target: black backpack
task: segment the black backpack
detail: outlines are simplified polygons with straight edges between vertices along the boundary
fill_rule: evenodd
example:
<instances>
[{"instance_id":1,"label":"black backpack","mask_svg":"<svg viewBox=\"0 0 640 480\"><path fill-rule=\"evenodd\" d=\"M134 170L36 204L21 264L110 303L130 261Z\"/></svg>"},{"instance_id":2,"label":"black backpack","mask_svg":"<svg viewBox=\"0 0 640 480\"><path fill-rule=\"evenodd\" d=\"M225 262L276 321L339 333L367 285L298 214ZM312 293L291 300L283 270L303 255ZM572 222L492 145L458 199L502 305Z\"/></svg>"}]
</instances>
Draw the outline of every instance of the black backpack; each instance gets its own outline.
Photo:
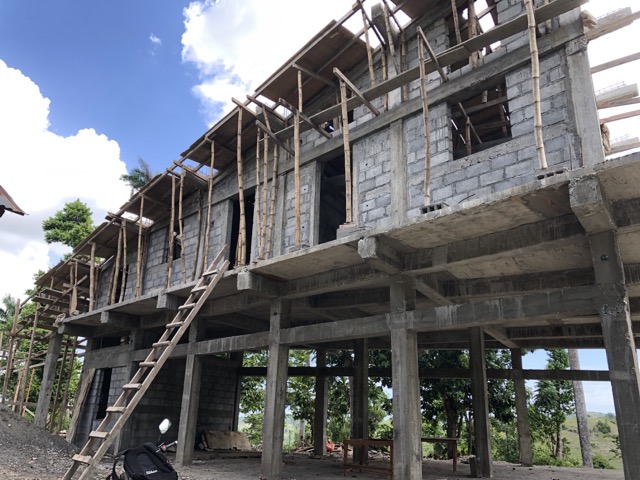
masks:
<instances>
[{"instance_id":1,"label":"black backpack","mask_svg":"<svg viewBox=\"0 0 640 480\"><path fill-rule=\"evenodd\" d=\"M152 443L146 443L140 446L125 450L117 454L113 464L112 472L110 480L178 480L178 475L167 459L162 453L159 448ZM122 476L118 476L116 472L116 465L121 458L123 458L123 467L125 472Z\"/></svg>"}]
</instances>

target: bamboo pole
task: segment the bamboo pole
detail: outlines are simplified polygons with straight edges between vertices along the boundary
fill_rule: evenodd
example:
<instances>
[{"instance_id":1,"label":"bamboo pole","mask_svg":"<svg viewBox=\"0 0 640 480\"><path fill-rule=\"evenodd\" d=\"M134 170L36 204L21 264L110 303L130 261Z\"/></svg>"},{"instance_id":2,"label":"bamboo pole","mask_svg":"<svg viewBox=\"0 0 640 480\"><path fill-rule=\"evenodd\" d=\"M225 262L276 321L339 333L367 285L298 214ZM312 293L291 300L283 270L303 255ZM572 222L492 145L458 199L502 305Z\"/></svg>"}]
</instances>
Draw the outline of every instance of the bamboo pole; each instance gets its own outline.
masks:
<instances>
[{"instance_id":1,"label":"bamboo pole","mask_svg":"<svg viewBox=\"0 0 640 480\"><path fill-rule=\"evenodd\" d=\"M368 67L371 87L376 85L374 68L373 63L373 54L369 36L369 29L367 20L367 16L362 4L359 2L361 9L363 24L364 33L367 52L368 62Z\"/></svg>"},{"instance_id":2,"label":"bamboo pole","mask_svg":"<svg viewBox=\"0 0 640 480\"><path fill-rule=\"evenodd\" d=\"M389 50L396 69L396 75L401 74L401 67L397 58L393 38L390 21L389 20L389 16L390 14L386 4L385 4L383 9L384 11L384 17L385 25L387 32Z\"/></svg>"},{"instance_id":3,"label":"bamboo pole","mask_svg":"<svg viewBox=\"0 0 640 480\"><path fill-rule=\"evenodd\" d=\"M211 145L211 154L210 167L208 181L207 211L207 220L205 232L205 242L204 247L203 262L201 262L201 275L208 262L208 255L210 238L211 216L211 210L213 182L215 153L215 144L212 140Z\"/></svg>"},{"instance_id":4,"label":"bamboo pole","mask_svg":"<svg viewBox=\"0 0 640 480\"><path fill-rule=\"evenodd\" d=\"M95 263L96 243L92 242L90 258L90 289L89 294L90 298L89 303L89 312L93 311L95 303Z\"/></svg>"},{"instance_id":5,"label":"bamboo pole","mask_svg":"<svg viewBox=\"0 0 640 480\"><path fill-rule=\"evenodd\" d=\"M24 367L25 376L21 385L19 397L19 404L18 411L22 413L22 408L25 402L24 398L26 386L26 376L28 372L33 352L33 346L38 323L39 316L39 312L36 310L33 323L29 346L28 352Z\"/></svg>"},{"instance_id":6,"label":"bamboo pole","mask_svg":"<svg viewBox=\"0 0 640 480\"><path fill-rule=\"evenodd\" d=\"M113 269L112 282L111 289L110 304L114 304L116 300L117 286L118 273L120 262L121 251L122 235L122 229L120 229L118 239L118 245L116 257Z\"/></svg>"},{"instance_id":7,"label":"bamboo pole","mask_svg":"<svg viewBox=\"0 0 640 480\"><path fill-rule=\"evenodd\" d=\"M274 159L273 164L273 169L270 195L271 195L270 203L269 224L267 235L266 248L266 257L268 258L271 256L272 236L275 220L277 185L278 166L279 154L278 146L274 144L274 151L273 155Z\"/></svg>"},{"instance_id":8,"label":"bamboo pole","mask_svg":"<svg viewBox=\"0 0 640 480\"><path fill-rule=\"evenodd\" d=\"M77 308L77 260L70 265L70 275L71 293L69 305L69 315L72 316Z\"/></svg>"},{"instance_id":9,"label":"bamboo pole","mask_svg":"<svg viewBox=\"0 0 640 480\"><path fill-rule=\"evenodd\" d=\"M457 1L455 0L451 0L452 12L457 45L458 44L462 43L458 14Z\"/></svg>"},{"instance_id":10,"label":"bamboo pole","mask_svg":"<svg viewBox=\"0 0 640 480\"><path fill-rule=\"evenodd\" d=\"M523 0L525 6L527 17L530 48L532 69L532 86L534 117L534 132L539 163L539 168L544 169L548 168L544 147L542 127L540 92L540 73L536 32L536 22L532 0Z\"/></svg>"},{"instance_id":11,"label":"bamboo pole","mask_svg":"<svg viewBox=\"0 0 640 480\"><path fill-rule=\"evenodd\" d=\"M425 178L424 191L425 205L429 205L431 203L430 194L431 162L430 130L429 117L429 112L427 86L427 79L425 65L425 47L422 39L418 35L418 45L420 73L420 88L422 104L425 142Z\"/></svg>"},{"instance_id":12,"label":"bamboo pole","mask_svg":"<svg viewBox=\"0 0 640 480\"><path fill-rule=\"evenodd\" d=\"M121 226L123 236L122 237L123 246L122 269L121 289L120 291L119 300L120 302L124 300L126 290L127 272L127 234L126 221L123 220Z\"/></svg>"},{"instance_id":13,"label":"bamboo pole","mask_svg":"<svg viewBox=\"0 0 640 480\"><path fill-rule=\"evenodd\" d=\"M75 336L73 343L70 361L69 362L69 369L66 381L61 409L62 412L59 417L56 433L61 432L63 420L67 413L68 407L68 396L71 378L73 373L76 351L78 344L78 340Z\"/></svg>"},{"instance_id":14,"label":"bamboo pole","mask_svg":"<svg viewBox=\"0 0 640 480\"><path fill-rule=\"evenodd\" d=\"M58 414L58 403L61 385L68 354L68 344L66 341L61 364L56 385L55 393L53 397L54 401L51 418L49 425L49 432L52 433L54 429L56 417L56 414Z\"/></svg>"},{"instance_id":15,"label":"bamboo pole","mask_svg":"<svg viewBox=\"0 0 640 480\"><path fill-rule=\"evenodd\" d=\"M7 354L7 360L4 377L2 392L2 397L0 401L4 404L6 400L7 391L11 374L13 367L14 358L15 338L17 331L17 325L20 309L20 299L16 300L13 322L11 332L10 331L9 348Z\"/></svg>"},{"instance_id":16,"label":"bamboo pole","mask_svg":"<svg viewBox=\"0 0 640 480\"><path fill-rule=\"evenodd\" d=\"M31 367L31 371L29 377L29 381L26 392L25 397L25 403L28 403L28 400L33 383L34 373L35 375L35 369ZM24 406L20 415L24 417L25 411L26 413L27 408L28 407Z\"/></svg>"},{"instance_id":17,"label":"bamboo pole","mask_svg":"<svg viewBox=\"0 0 640 480\"><path fill-rule=\"evenodd\" d=\"M180 177L180 183L179 206L179 216L178 220L179 226L179 235L181 250L180 248L181 258L181 263L182 283L186 283L186 269L185 246L184 237L183 214L184 183L186 172L183 168Z\"/></svg>"},{"instance_id":18,"label":"bamboo pole","mask_svg":"<svg viewBox=\"0 0 640 480\"><path fill-rule=\"evenodd\" d=\"M18 401L19 397L19 392L21 391L23 383L27 373L27 370L22 367L18 368L18 377L17 382L14 388L14 392L12 402L11 410L14 412L20 412L18 407L19 403Z\"/></svg>"},{"instance_id":19,"label":"bamboo pole","mask_svg":"<svg viewBox=\"0 0 640 480\"><path fill-rule=\"evenodd\" d=\"M387 62L386 52L381 49L381 54L382 76L382 84L388 79ZM387 91L383 97L383 107L384 111L388 111L389 107L389 95Z\"/></svg>"},{"instance_id":20,"label":"bamboo pole","mask_svg":"<svg viewBox=\"0 0 640 480\"><path fill-rule=\"evenodd\" d=\"M236 152L237 162L237 173L240 215L239 238L236 257L236 266L241 266L245 265L246 257L246 227L245 204L243 181L242 143L242 118L243 110L239 107L238 112L237 137L237 148Z\"/></svg>"},{"instance_id":21,"label":"bamboo pole","mask_svg":"<svg viewBox=\"0 0 640 480\"><path fill-rule=\"evenodd\" d=\"M478 33L478 22L475 9L475 0L468 0L468 33L469 39L476 37ZM470 55L469 60L469 64L473 67L471 68L476 68L479 56L478 51L474 50Z\"/></svg>"},{"instance_id":22,"label":"bamboo pole","mask_svg":"<svg viewBox=\"0 0 640 480\"><path fill-rule=\"evenodd\" d=\"M173 267L173 263L174 241L175 243L174 234L175 212L175 201L176 185L175 176L171 175L172 182L171 195L171 201L170 220L168 228L168 247L167 270L167 277L166 288L169 288L171 284L172 271Z\"/></svg>"},{"instance_id":23,"label":"bamboo pole","mask_svg":"<svg viewBox=\"0 0 640 480\"><path fill-rule=\"evenodd\" d=\"M261 234L262 227L261 204L261 192L260 185L261 177L260 175L261 171L260 156L262 151L262 147L260 143L261 135L261 129L258 128L256 134L256 173L255 202L256 220L258 235L258 257L260 257L263 246Z\"/></svg>"},{"instance_id":24,"label":"bamboo pole","mask_svg":"<svg viewBox=\"0 0 640 480\"><path fill-rule=\"evenodd\" d=\"M196 246L194 256L192 272L191 278L193 281L196 277L197 269L198 271L199 254L201 246L202 226L202 196L200 190L198 190L198 195L197 200L198 204L197 207L197 222L198 226Z\"/></svg>"},{"instance_id":25,"label":"bamboo pole","mask_svg":"<svg viewBox=\"0 0 640 480\"><path fill-rule=\"evenodd\" d=\"M262 195L262 218L260 234L260 240L261 248L259 252L259 258L264 260L266 245L266 236L268 216L267 208L268 206L268 164L269 140L267 136L264 136L263 141L264 150L263 151L263 164ZM268 129L270 126L267 121ZM265 113L265 119L268 117Z\"/></svg>"},{"instance_id":26,"label":"bamboo pole","mask_svg":"<svg viewBox=\"0 0 640 480\"><path fill-rule=\"evenodd\" d=\"M144 203L145 197L141 195L141 201L138 219L138 245L136 271L136 281L134 297L139 298L141 291L142 262L143 256L142 254L143 244L142 240Z\"/></svg>"},{"instance_id":27,"label":"bamboo pole","mask_svg":"<svg viewBox=\"0 0 640 480\"><path fill-rule=\"evenodd\" d=\"M298 245L301 243L301 217L300 194L300 113L302 110L302 75L300 71L298 71L298 111L295 112L294 137L295 158L294 163L295 191L295 244Z\"/></svg>"},{"instance_id":28,"label":"bamboo pole","mask_svg":"<svg viewBox=\"0 0 640 480\"><path fill-rule=\"evenodd\" d=\"M347 91L345 82L341 78L340 83L340 87L342 111L342 129L344 148L345 176L346 213L346 218L345 223L349 224L353 223L352 200L352 189L351 166L348 119L347 98Z\"/></svg>"},{"instance_id":29,"label":"bamboo pole","mask_svg":"<svg viewBox=\"0 0 640 480\"><path fill-rule=\"evenodd\" d=\"M406 35L404 29L401 32L401 60L400 58L401 70L403 71L407 68L406 57L407 59L407 54ZM402 101L405 102L408 100L409 94L409 86L406 82L402 88Z\"/></svg>"}]
</instances>

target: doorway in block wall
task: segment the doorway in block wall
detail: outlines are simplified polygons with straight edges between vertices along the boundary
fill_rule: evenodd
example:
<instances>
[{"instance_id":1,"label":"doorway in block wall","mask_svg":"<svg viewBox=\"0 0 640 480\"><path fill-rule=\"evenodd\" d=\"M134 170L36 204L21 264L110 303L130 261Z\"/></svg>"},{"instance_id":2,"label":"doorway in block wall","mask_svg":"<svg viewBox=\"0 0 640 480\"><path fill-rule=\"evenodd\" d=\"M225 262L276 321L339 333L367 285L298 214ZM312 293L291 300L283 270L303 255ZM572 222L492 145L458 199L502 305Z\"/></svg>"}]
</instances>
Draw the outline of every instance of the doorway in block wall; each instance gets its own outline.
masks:
<instances>
[{"instance_id":1,"label":"doorway in block wall","mask_svg":"<svg viewBox=\"0 0 640 480\"><path fill-rule=\"evenodd\" d=\"M234 267L239 264L245 265L249 264L251 257L251 249L253 229L253 225L255 201L255 191L245 191L244 194L245 207L246 243L245 257L243 262L238 263L238 250L240 230L240 203L239 198L233 199L232 210L232 224L229 257L230 265Z\"/></svg>"},{"instance_id":2,"label":"doorway in block wall","mask_svg":"<svg viewBox=\"0 0 640 480\"><path fill-rule=\"evenodd\" d=\"M98 394L98 402L96 416L96 420L100 420L106 417L106 410L109 404L109 393L111 385L112 368L105 368L100 370L100 376L95 378L100 378L101 376L101 381Z\"/></svg>"},{"instance_id":3,"label":"doorway in block wall","mask_svg":"<svg viewBox=\"0 0 640 480\"><path fill-rule=\"evenodd\" d=\"M345 178L344 155L340 155L326 162L322 166L320 193L319 218L319 243L325 243L336 239L338 227L346 222L346 197Z\"/></svg>"}]
</instances>

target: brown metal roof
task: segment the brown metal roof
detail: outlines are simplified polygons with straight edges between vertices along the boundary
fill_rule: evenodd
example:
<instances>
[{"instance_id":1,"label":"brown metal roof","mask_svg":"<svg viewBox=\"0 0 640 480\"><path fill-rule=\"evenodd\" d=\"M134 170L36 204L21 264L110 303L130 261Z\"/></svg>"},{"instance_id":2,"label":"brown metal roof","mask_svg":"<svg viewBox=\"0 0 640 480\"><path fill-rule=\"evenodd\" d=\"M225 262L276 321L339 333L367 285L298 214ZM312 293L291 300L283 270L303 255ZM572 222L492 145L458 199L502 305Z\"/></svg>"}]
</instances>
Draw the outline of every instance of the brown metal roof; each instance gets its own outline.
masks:
<instances>
[{"instance_id":1,"label":"brown metal roof","mask_svg":"<svg viewBox=\"0 0 640 480\"><path fill-rule=\"evenodd\" d=\"M12 198L6 190L0 185L0 215L1 217L5 210L21 215L25 215L25 213L17 204Z\"/></svg>"}]
</instances>

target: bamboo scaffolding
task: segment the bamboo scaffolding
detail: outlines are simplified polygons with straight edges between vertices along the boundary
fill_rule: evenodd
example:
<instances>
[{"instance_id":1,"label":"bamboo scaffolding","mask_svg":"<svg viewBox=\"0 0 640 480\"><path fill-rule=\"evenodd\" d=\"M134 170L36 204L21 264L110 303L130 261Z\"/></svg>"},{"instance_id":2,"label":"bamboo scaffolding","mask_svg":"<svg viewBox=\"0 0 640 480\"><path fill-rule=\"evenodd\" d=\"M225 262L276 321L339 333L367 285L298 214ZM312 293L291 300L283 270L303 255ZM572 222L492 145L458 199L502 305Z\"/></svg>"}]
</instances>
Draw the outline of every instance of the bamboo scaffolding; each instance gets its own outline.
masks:
<instances>
[{"instance_id":1,"label":"bamboo scaffolding","mask_svg":"<svg viewBox=\"0 0 640 480\"><path fill-rule=\"evenodd\" d=\"M174 243L175 242L174 235L175 211L175 197L176 187L175 176L171 175L172 186L171 187L171 202L170 219L168 231L168 247L167 270L167 275L166 288L169 288L171 284L171 276L172 278Z\"/></svg>"},{"instance_id":2,"label":"bamboo scaffolding","mask_svg":"<svg viewBox=\"0 0 640 480\"><path fill-rule=\"evenodd\" d=\"M523 0L525 6L528 23L528 28L532 69L532 86L534 117L534 132L539 163L539 168L544 169L548 168L544 147L544 142L543 138L540 93L540 73L536 33L537 27L532 0Z\"/></svg>"},{"instance_id":3,"label":"bamboo scaffolding","mask_svg":"<svg viewBox=\"0 0 640 480\"><path fill-rule=\"evenodd\" d=\"M186 174L185 170L183 169L180 175L180 189L179 200L179 217L178 219L179 229L180 253L181 265L182 283L186 283L186 258L185 253L184 230L183 205L184 193L184 182Z\"/></svg>"},{"instance_id":4,"label":"bamboo scaffolding","mask_svg":"<svg viewBox=\"0 0 640 480\"><path fill-rule=\"evenodd\" d=\"M72 290L69 305L69 315L73 315L77 308L77 297L78 295L77 286L78 263L76 259L73 263L70 269L70 282Z\"/></svg>"},{"instance_id":5,"label":"bamboo scaffolding","mask_svg":"<svg viewBox=\"0 0 640 480\"><path fill-rule=\"evenodd\" d=\"M28 351L24 366L23 366L25 374L20 390L18 411L22 413L22 408L25 402L24 396L26 389L26 378L30 363L33 352L33 346L37 328L39 316L39 312L36 310L34 318Z\"/></svg>"},{"instance_id":6,"label":"bamboo scaffolding","mask_svg":"<svg viewBox=\"0 0 640 480\"><path fill-rule=\"evenodd\" d=\"M14 392L12 401L11 406L11 410L14 412L20 412L18 406L19 392L21 391L23 383L25 382L25 378L27 374L27 370L21 367L18 370L18 377L17 382L14 388Z\"/></svg>"},{"instance_id":7,"label":"bamboo scaffolding","mask_svg":"<svg viewBox=\"0 0 640 480\"><path fill-rule=\"evenodd\" d=\"M25 398L24 406L22 407L21 416L25 417L24 416L27 411L27 405L29 404L28 400L33 383L34 373L35 375L35 369L31 369L31 372L29 376L29 380L25 396L24 398Z\"/></svg>"},{"instance_id":8,"label":"bamboo scaffolding","mask_svg":"<svg viewBox=\"0 0 640 480\"><path fill-rule=\"evenodd\" d=\"M68 354L69 346L67 342L65 342L64 352L63 353L62 360L59 372L54 395L53 394L54 402L51 418L49 424L49 431L51 434L54 430L55 425L56 415L59 414L58 409L58 403L61 385Z\"/></svg>"},{"instance_id":9,"label":"bamboo scaffolding","mask_svg":"<svg viewBox=\"0 0 640 480\"><path fill-rule=\"evenodd\" d=\"M342 111L342 131L344 147L345 185L346 207L346 216L345 223L349 224L353 223L352 196L351 162L350 151L348 119L347 98L347 89L345 81L340 78L340 87Z\"/></svg>"},{"instance_id":10,"label":"bamboo scaffolding","mask_svg":"<svg viewBox=\"0 0 640 480\"><path fill-rule=\"evenodd\" d=\"M388 80L387 61L385 50L381 50L382 83ZM383 110L388 112L389 106L389 96L388 92L385 92L383 98Z\"/></svg>"},{"instance_id":11,"label":"bamboo scaffolding","mask_svg":"<svg viewBox=\"0 0 640 480\"><path fill-rule=\"evenodd\" d=\"M385 25L387 32L389 51L392 57L396 71L396 75L400 74L402 70L396 55L395 47L393 39L393 34L391 29L391 25L389 19L390 14L386 4L385 4L383 9L384 13L384 17Z\"/></svg>"},{"instance_id":12,"label":"bamboo scaffolding","mask_svg":"<svg viewBox=\"0 0 640 480\"><path fill-rule=\"evenodd\" d=\"M236 156L237 160L237 174L239 201L240 213L239 239L237 247L236 260L236 266L241 266L245 265L246 253L246 227L245 204L243 181L242 143L242 115L243 109L239 108L238 111L237 136Z\"/></svg>"},{"instance_id":13,"label":"bamboo scaffolding","mask_svg":"<svg viewBox=\"0 0 640 480\"><path fill-rule=\"evenodd\" d=\"M475 0L468 0L468 31L469 39L475 38L478 34L478 20L476 15L475 6ZM473 67L471 68L476 68L479 57L479 54L477 50L474 50L470 55L469 60L469 64Z\"/></svg>"},{"instance_id":14,"label":"bamboo scaffolding","mask_svg":"<svg viewBox=\"0 0 640 480\"><path fill-rule=\"evenodd\" d=\"M425 45L418 34L418 47L420 70L420 90L422 103L424 136L425 136L425 166L424 193L425 205L431 204L430 188L431 168L431 154L430 135L429 112L427 86L427 80L425 64ZM423 32L418 25L419 34Z\"/></svg>"},{"instance_id":15,"label":"bamboo scaffolding","mask_svg":"<svg viewBox=\"0 0 640 480\"><path fill-rule=\"evenodd\" d=\"M368 18L365 10L361 0L357 0L361 10L363 22L363 27L365 39L367 53L368 63L368 68L371 88L376 85L375 76L374 66L373 61L373 53L369 36L369 31Z\"/></svg>"},{"instance_id":16,"label":"bamboo scaffolding","mask_svg":"<svg viewBox=\"0 0 640 480\"><path fill-rule=\"evenodd\" d=\"M212 140L211 145L211 156L208 183L207 206L207 216L205 234L205 238L203 260L201 263L200 275L201 275L209 261L208 256L210 239L211 219L211 215L212 207L211 209L213 184L215 154L215 144Z\"/></svg>"},{"instance_id":17,"label":"bamboo scaffolding","mask_svg":"<svg viewBox=\"0 0 640 480\"><path fill-rule=\"evenodd\" d=\"M272 234L275 222L276 199L277 189L278 164L279 156L278 145L274 145L273 156L274 157L273 164L273 168L270 197L271 196L270 202L269 223L266 244L266 256L268 259L271 255L272 241Z\"/></svg>"},{"instance_id":18,"label":"bamboo scaffolding","mask_svg":"<svg viewBox=\"0 0 640 480\"><path fill-rule=\"evenodd\" d=\"M144 205L145 197L141 196L140 204L140 208L138 218L138 249L137 253L136 274L135 294L134 292L135 299L139 297L141 293L142 262L143 258L142 250L143 248L143 243L142 239L143 235L143 221Z\"/></svg>"},{"instance_id":19,"label":"bamboo scaffolding","mask_svg":"<svg viewBox=\"0 0 640 480\"><path fill-rule=\"evenodd\" d=\"M407 54L406 35L403 29L401 32L401 57L400 62L402 71L405 71L407 67ZM405 83L402 89L402 101L405 102L408 100L409 94L409 84Z\"/></svg>"},{"instance_id":20,"label":"bamboo scaffolding","mask_svg":"<svg viewBox=\"0 0 640 480\"><path fill-rule=\"evenodd\" d=\"M260 129L257 129L256 136L256 175L255 200L256 220L258 235L258 257L260 257L263 246L261 233L262 229L262 216L261 191L260 187L261 177L261 166L260 162L261 158L262 146L260 142L262 133Z\"/></svg>"},{"instance_id":21,"label":"bamboo scaffolding","mask_svg":"<svg viewBox=\"0 0 640 480\"><path fill-rule=\"evenodd\" d=\"M193 265L192 269L191 280L195 280L198 269L198 265L200 258L201 239L202 233L202 195L200 190L198 190L197 205L197 226L198 224L197 235L196 246L194 254Z\"/></svg>"},{"instance_id":22,"label":"bamboo scaffolding","mask_svg":"<svg viewBox=\"0 0 640 480\"><path fill-rule=\"evenodd\" d=\"M90 296L89 305L89 312L93 311L95 303L95 288L96 284L95 279L95 261L96 243L92 242L91 248L90 261L90 277L89 298Z\"/></svg>"},{"instance_id":23,"label":"bamboo scaffolding","mask_svg":"<svg viewBox=\"0 0 640 480\"><path fill-rule=\"evenodd\" d=\"M264 152L263 150L263 177L262 184L263 188L262 195L262 219L260 235L260 240L261 246L258 257L264 260L266 244L266 236L268 216L267 208L268 204L268 162L269 142L266 136L263 139ZM267 116L265 112L265 120Z\"/></svg>"},{"instance_id":24,"label":"bamboo scaffolding","mask_svg":"<svg viewBox=\"0 0 640 480\"><path fill-rule=\"evenodd\" d=\"M451 0L452 15L453 17L454 27L456 39L457 44L463 43L462 42L461 33L460 29L458 13L457 1L455 0Z\"/></svg>"},{"instance_id":25,"label":"bamboo scaffolding","mask_svg":"<svg viewBox=\"0 0 640 480\"><path fill-rule=\"evenodd\" d=\"M62 424L65 416L66 416L68 408L68 396L71 378L73 373L76 351L78 344L77 337L75 337L73 343L69 365L69 369L64 390L62 403L61 410L61 414L59 415L58 424L56 429L56 433L60 432L62 428Z\"/></svg>"},{"instance_id":26,"label":"bamboo scaffolding","mask_svg":"<svg viewBox=\"0 0 640 480\"><path fill-rule=\"evenodd\" d=\"M121 288L119 296L119 302L123 301L125 296L127 276L127 233L126 222L123 218L121 225L123 246L122 267Z\"/></svg>"},{"instance_id":27,"label":"bamboo scaffolding","mask_svg":"<svg viewBox=\"0 0 640 480\"><path fill-rule=\"evenodd\" d=\"M298 110L295 114L294 121L294 152L295 150L294 163L295 191L295 244L300 246L301 240L301 220L300 191L300 113L302 110L303 105L302 92L302 73L298 70L297 74L298 86Z\"/></svg>"},{"instance_id":28,"label":"bamboo scaffolding","mask_svg":"<svg viewBox=\"0 0 640 480\"><path fill-rule=\"evenodd\" d=\"M113 269L110 300L110 304L114 304L116 300L117 286L118 273L120 263L121 253L122 233L122 229L119 229L117 253L113 268Z\"/></svg>"}]
</instances>

